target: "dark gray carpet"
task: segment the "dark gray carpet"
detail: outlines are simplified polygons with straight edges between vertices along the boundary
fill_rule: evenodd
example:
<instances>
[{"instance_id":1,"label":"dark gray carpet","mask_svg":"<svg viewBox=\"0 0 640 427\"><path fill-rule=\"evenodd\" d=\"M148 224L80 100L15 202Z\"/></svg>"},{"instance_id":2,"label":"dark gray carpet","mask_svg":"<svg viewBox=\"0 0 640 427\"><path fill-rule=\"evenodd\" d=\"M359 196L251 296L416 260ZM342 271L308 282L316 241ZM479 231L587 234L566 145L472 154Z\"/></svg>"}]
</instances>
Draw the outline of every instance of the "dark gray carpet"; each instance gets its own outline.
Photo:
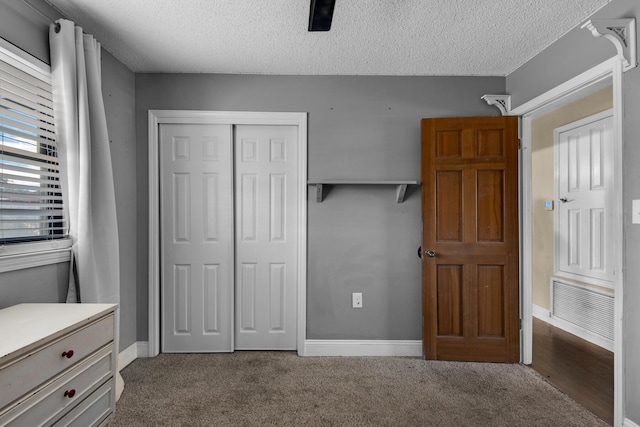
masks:
<instances>
[{"instance_id":1,"label":"dark gray carpet","mask_svg":"<svg viewBox=\"0 0 640 427\"><path fill-rule=\"evenodd\" d=\"M420 359L381 357L301 357L289 352L238 352L229 354L162 354L155 358L136 360L121 372L126 384L111 426L459 426L603 426L607 425L549 384L530 368L520 365L424 361Z\"/></svg>"}]
</instances>

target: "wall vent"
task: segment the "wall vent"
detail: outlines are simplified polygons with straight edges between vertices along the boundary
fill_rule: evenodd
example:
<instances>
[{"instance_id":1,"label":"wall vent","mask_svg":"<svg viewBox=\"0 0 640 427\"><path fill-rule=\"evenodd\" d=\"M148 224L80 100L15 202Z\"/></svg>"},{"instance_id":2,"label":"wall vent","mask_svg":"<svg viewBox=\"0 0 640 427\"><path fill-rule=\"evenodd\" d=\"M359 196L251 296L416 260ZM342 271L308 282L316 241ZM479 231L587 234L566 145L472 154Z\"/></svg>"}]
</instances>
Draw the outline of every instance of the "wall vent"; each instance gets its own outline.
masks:
<instances>
[{"instance_id":1,"label":"wall vent","mask_svg":"<svg viewBox=\"0 0 640 427\"><path fill-rule=\"evenodd\" d=\"M551 315L571 323L590 332L612 341L614 340L614 299L613 295L605 294L583 286L563 282L553 279L552 286Z\"/></svg>"}]
</instances>

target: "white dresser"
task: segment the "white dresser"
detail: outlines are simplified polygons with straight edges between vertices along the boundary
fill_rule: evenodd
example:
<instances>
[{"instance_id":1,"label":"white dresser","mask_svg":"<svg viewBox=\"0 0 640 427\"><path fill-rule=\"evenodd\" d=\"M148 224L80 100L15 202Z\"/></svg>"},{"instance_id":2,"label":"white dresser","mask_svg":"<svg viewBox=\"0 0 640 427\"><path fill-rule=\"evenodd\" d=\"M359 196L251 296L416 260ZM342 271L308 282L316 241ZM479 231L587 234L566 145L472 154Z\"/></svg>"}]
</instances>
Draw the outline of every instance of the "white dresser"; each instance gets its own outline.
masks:
<instances>
[{"instance_id":1,"label":"white dresser","mask_svg":"<svg viewBox=\"0 0 640 427\"><path fill-rule=\"evenodd\" d=\"M116 304L21 304L0 310L0 426L98 426L107 424L115 409L115 374L116 370L115 321Z\"/></svg>"}]
</instances>

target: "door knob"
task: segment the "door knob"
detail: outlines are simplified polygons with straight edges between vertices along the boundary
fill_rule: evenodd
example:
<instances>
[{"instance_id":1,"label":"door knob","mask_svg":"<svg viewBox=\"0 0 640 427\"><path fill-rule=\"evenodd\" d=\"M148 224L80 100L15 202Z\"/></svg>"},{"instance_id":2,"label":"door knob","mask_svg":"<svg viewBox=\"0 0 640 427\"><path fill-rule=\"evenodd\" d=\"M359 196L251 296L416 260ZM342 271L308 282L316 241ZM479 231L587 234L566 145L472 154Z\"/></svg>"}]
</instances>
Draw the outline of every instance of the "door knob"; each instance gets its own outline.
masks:
<instances>
[{"instance_id":1,"label":"door knob","mask_svg":"<svg viewBox=\"0 0 640 427\"><path fill-rule=\"evenodd\" d=\"M563 197L559 199L562 203L567 203L569 201L568 198L564 197Z\"/></svg>"},{"instance_id":2,"label":"door knob","mask_svg":"<svg viewBox=\"0 0 640 427\"><path fill-rule=\"evenodd\" d=\"M430 249L426 251L425 250L425 254L430 257L435 257L436 253L436 252Z\"/></svg>"}]
</instances>

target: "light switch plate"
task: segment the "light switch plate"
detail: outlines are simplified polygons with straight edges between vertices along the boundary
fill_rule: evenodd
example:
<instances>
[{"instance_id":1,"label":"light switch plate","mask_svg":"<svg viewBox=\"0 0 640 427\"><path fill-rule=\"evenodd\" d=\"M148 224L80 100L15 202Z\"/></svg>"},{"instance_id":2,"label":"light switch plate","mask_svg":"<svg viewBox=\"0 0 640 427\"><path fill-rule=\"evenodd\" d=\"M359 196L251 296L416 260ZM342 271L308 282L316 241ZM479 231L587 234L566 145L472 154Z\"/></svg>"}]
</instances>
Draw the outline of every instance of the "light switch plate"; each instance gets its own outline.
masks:
<instances>
[{"instance_id":1,"label":"light switch plate","mask_svg":"<svg viewBox=\"0 0 640 427\"><path fill-rule=\"evenodd\" d=\"M640 224L640 200L636 199L637 200L632 200L632 223L635 224Z\"/></svg>"}]
</instances>

